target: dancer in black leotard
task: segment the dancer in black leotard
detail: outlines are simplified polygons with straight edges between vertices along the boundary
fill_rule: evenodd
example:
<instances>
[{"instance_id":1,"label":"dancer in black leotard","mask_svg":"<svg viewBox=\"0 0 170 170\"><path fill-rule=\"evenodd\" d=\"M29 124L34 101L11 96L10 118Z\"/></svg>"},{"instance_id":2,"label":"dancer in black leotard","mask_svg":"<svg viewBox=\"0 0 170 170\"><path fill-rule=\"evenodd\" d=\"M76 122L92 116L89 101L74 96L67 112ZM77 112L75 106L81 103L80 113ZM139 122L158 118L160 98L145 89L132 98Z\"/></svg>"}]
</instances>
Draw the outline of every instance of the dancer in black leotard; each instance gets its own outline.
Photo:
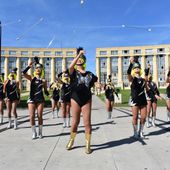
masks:
<instances>
[{"instance_id":1,"label":"dancer in black leotard","mask_svg":"<svg viewBox=\"0 0 170 170\"><path fill-rule=\"evenodd\" d=\"M63 125L64 129L66 127L70 127L70 99L71 95L70 97L71 92L70 81L70 76L68 70L67 70L63 72L58 75L59 79L59 81L61 84L61 94L60 98L61 106L63 121Z\"/></svg>"},{"instance_id":2,"label":"dancer in black leotard","mask_svg":"<svg viewBox=\"0 0 170 170\"><path fill-rule=\"evenodd\" d=\"M107 82L104 88L105 89L106 103L106 107L108 114L108 119L111 119L112 115L112 113L114 102L115 98L114 100L114 95L115 93L118 99L119 99L117 91L115 89L114 84L113 84L111 79L111 75L109 75L107 81Z\"/></svg>"},{"instance_id":3,"label":"dancer in black leotard","mask_svg":"<svg viewBox=\"0 0 170 170\"><path fill-rule=\"evenodd\" d=\"M43 137L42 132L43 120L42 116L43 116L44 103L45 101L43 93L43 89L44 89L44 93L48 96L49 94L47 90L47 83L45 79L43 79L44 75L43 65L38 62L36 58L36 67L34 72L34 76L28 75L27 72L33 65L34 62L31 62L29 65L23 72L24 77L30 81L31 82L30 89L30 95L28 101L28 106L30 118L30 121L32 129L32 139L35 139L37 136L35 124L35 112L37 108L39 130L38 133L38 137L41 138Z\"/></svg>"},{"instance_id":4,"label":"dancer in black leotard","mask_svg":"<svg viewBox=\"0 0 170 170\"><path fill-rule=\"evenodd\" d=\"M140 64L136 62L136 64L134 61L134 57L131 57L130 60L130 65L127 72L129 81L130 81L131 85L131 104L132 108L133 122L132 122L134 130L134 138L138 138L139 137L143 138L143 129L144 127L145 121L147 114L147 102L145 94L146 85L145 78L144 80L141 76L141 68ZM138 115L139 111L141 115L139 131L137 131L138 127Z\"/></svg>"},{"instance_id":5,"label":"dancer in black leotard","mask_svg":"<svg viewBox=\"0 0 170 170\"><path fill-rule=\"evenodd\" d=\"M157 100L162 100L162 98L161 97L158 89L156 83L155 84L152 80L152 75L150 73L150 64L147 69L145 69L146 82L147 88L148 90L146 91L147 97L147 111L146 126L149 127L150 127L150 120L151 118L151 124L154 128L155 126L156 113L157 107ZM150 117L151 109L152 111L152 116Z\"/></svg>"},{"instance_id":6,"label":"dancer in black leotard","mask_svg":"<svg viewBox=\"0 0 170 170\"><path fill-rule=\"evenodd\" d=\"M12 127L11 116L11 111L13 112L14 118L14 129L17 129L17 114L16 109L18 102L19 104L20 96L20 82L16 80L17 73L16 75L17 68L15 68L15 70L14 68L8 76L8 78L4 83L4 93L5 91L7 98L6 96L6 100L5 98L8 113L8 117L9 121L7 128L11 128Z\"/></svg>"},{"instance_id":7,"label":"dancer in black leotard","mask_svg":"<svg viewBox=\"0 0 170 170\"><path fill-rule=\"evenodd\" d=\"M59 117L58 112L59 114L60 103L59 105L60 91L60 83L58 81L58 77L55 82L54 82L50 85L50 89L52 89L51 103L52 105L52 118L55 118L55 113L54 115L55 109L56 107L56 113L57 117Z\"/></svg>"},{"instance_id":8,"label":"dancer in black leotard","mask_svg":"<svg viewBox=\"0 0 170 170\"><path fill-rule=\"evenodd\" d=\"M86 57L85 57L83 48L79 48L77 51L77 55L72 62L69 68L69 72L71 76L71 85L72 89L71 98L72 120L71 132L70 139L66 147L67 149L68 150L73 149L72 148L77 131L78 126L80 121L80 115L82 111L83 116L83 120L85 128L85 135L86 143L85 152L89 155L92 151L90 147L91 137L91 108L92 100L91 87L93 87L94 83L97 82L97 78L94 74L89 71L85 71Z\"/></svg>"},{"instance_id":9,"label":"dancer in black leotard","mask_svg":"<svg viewBox=\"0 0 170 170\"><path fill-rule=\"evenodd\" d=\"M4 114L3 107L5 95L3 92L3 88L4 84L3 74L1 74L0 77L0 124L3 124L3 116Z\"/></svg>"},{"instance_id":10,"label":"dancer in black leotard","mask_svg":"<svg viewBox=\"0 0 170 170\"><path fill-rule=\"evenodd\" d=\"M167 94L166 98L167 112L167 121L170 122L170 70L167 75L166 86L167 86L166 91L166 96Z\"/></svg>"}]
</instances>

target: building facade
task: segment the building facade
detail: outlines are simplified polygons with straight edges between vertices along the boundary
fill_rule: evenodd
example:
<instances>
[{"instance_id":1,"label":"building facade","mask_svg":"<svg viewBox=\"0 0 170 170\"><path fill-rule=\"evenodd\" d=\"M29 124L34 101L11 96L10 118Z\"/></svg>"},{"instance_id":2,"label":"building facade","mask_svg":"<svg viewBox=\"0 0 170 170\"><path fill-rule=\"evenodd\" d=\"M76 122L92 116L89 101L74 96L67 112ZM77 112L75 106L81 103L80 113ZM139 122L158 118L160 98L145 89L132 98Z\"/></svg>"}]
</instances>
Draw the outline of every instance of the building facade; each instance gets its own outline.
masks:
<instances>
[{"instance_id":1,"label":"building facade","mask_svg":"<svg viewBox=\"0 0 170 170\"><path fill-rule=\"evenodd\" d=\"M49 49L43 48L26 48L6 47L2 47L1 56L1 72L4 73L4 79L7 79L8 75L12 69L16 67L18 68L17 75L17 80L21 81L21 86L22 90L29 90L30 84L30 82L25 79L21 74L22 72L28 65L33 59L36 55L39 59L40 63L44 65L45 73L45 78L47 81L48 85L52 82L54 82L57 74L67 69L76 54L76 48L47 48ZM32 75L34 68L34 67L27 72Z\"/></svg>"},{"instance_id":2,"label":"building facade","mask_svg":"<svg viewBox=\"0 0 170 170\"><path fill-rule=\"evenodd\" d=\"M128 87L129 83L127 77L127 71L129 64L129 59L131 56L135 56L139 58L138 59L141 65L142 70L144 71L144 70L150 63L151 67L151 72L153 76L153 81L157 83L159 87L165 87L166 81L166 76L170 68L170 44L166 44L168 45L158 45L144 46L122 47L101 48L97 48L96 51L96 73L99 79L99 82L104 83L106 82L106 79L108 75L112 75L112 78L115 85L121 87Z\"/></svg>"}]
</instances>

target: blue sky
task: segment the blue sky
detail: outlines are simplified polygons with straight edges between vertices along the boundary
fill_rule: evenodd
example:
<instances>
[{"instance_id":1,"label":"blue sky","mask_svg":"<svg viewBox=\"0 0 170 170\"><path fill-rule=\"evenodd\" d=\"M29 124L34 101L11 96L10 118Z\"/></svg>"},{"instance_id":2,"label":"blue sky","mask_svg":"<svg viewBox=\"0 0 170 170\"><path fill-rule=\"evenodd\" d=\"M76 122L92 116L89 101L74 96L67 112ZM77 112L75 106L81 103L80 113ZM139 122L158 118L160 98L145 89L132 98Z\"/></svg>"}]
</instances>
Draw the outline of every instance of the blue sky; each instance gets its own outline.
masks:
<instances>
[{"instance_id":1,"label":"blue sky","mask_svg":"<svg viewBox=\"0 0 170 170\"><path fill-rule=\"evenodd\" d=\"M50 47L75 47L82 46L86 49L87 63L87 69L95 72L95 51L97 47L128 46L158 44L165 44L170 43L170 12L169 8L170 4L170 0L100 0L84 0L84 4L80 4L80 0L0 0L0 19L3 26L2 45L5 46L28 47L47 47L50 41L54 39ZM22 22L17 22L20 18ZM21 39L16 40L17 36ZM147 30L151 28L152 32ZM39 18L43 18L42 22ZM122 25L126 25L123 29Z\"/></svg>"}]
</instances>

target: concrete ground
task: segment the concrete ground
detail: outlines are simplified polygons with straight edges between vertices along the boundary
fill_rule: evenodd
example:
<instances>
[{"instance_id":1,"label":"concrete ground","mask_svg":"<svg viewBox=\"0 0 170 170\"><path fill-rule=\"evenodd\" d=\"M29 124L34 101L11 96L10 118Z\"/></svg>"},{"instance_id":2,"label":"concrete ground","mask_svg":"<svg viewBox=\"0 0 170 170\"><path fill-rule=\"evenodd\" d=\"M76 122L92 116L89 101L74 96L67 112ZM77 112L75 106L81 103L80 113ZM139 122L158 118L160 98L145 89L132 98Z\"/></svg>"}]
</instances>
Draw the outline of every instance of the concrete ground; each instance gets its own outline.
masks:
<instances>
[{"instance_id":1,"label":"concrete ground","mask_svg":"<svg viewBox=\"0 0 170 170\"><path fill-rule=\"evenodd\" d=\"M113 112L113 119L107 119L107 112L106 114L104 103L94 95L93 97L92 120L92 127L93 131L92 136L92 146L93 152L89 155L85 154L84 149L85 141L84 128L81 120L74 147L71 151L67 151L65 147L69 139L70 129L62 127L62 117L53 119L52 120L50 108L46 108L44 112L44 126L43 131L44 139L31 140L31 131L29 122L28 109L18 110L19 120L19 127L17 130L11 129L6 129L7 125L7 118L5 118L5 123L0 126L0 170L76 170L86 170L84 169L93 170L170 170L170 125L166 121L166 108L164 107L158 108L157 114L156 127L145 128L146 139L142 140L135 140L131 137L133 133L131 123L132 118L131 115L130 108L115 108Z\"/></svg>"}]
</instances>

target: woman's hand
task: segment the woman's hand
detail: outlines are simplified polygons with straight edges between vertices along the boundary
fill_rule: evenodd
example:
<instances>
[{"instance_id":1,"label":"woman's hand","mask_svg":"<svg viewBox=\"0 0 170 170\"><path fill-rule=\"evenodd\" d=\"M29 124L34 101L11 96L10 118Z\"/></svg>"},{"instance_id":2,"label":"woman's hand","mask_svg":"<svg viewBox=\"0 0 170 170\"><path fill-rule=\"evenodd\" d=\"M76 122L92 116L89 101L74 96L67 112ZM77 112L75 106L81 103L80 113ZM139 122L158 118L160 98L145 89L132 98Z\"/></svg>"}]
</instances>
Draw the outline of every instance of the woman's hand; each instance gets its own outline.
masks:
<instances>
[{"instance_id":1,"label":"woman's hand","mask_svg":"<svg viewBox=\"0 0 170 170\"><path fill-rule=\"evenodd\" d=\"M29 67L32 67L34 62L30 62L29 65Z\"/></svg>"},{"instance_id":2,"label":"woman's hand","mask_svg":"<svg viewBox=\"0 0 170 170\"><path fill-rule=\"evenodd\" d=\"M133 64L135 60L134 57L130 57L129 61L131 61L129 62Z\"/></svg>"}]
</instances>

